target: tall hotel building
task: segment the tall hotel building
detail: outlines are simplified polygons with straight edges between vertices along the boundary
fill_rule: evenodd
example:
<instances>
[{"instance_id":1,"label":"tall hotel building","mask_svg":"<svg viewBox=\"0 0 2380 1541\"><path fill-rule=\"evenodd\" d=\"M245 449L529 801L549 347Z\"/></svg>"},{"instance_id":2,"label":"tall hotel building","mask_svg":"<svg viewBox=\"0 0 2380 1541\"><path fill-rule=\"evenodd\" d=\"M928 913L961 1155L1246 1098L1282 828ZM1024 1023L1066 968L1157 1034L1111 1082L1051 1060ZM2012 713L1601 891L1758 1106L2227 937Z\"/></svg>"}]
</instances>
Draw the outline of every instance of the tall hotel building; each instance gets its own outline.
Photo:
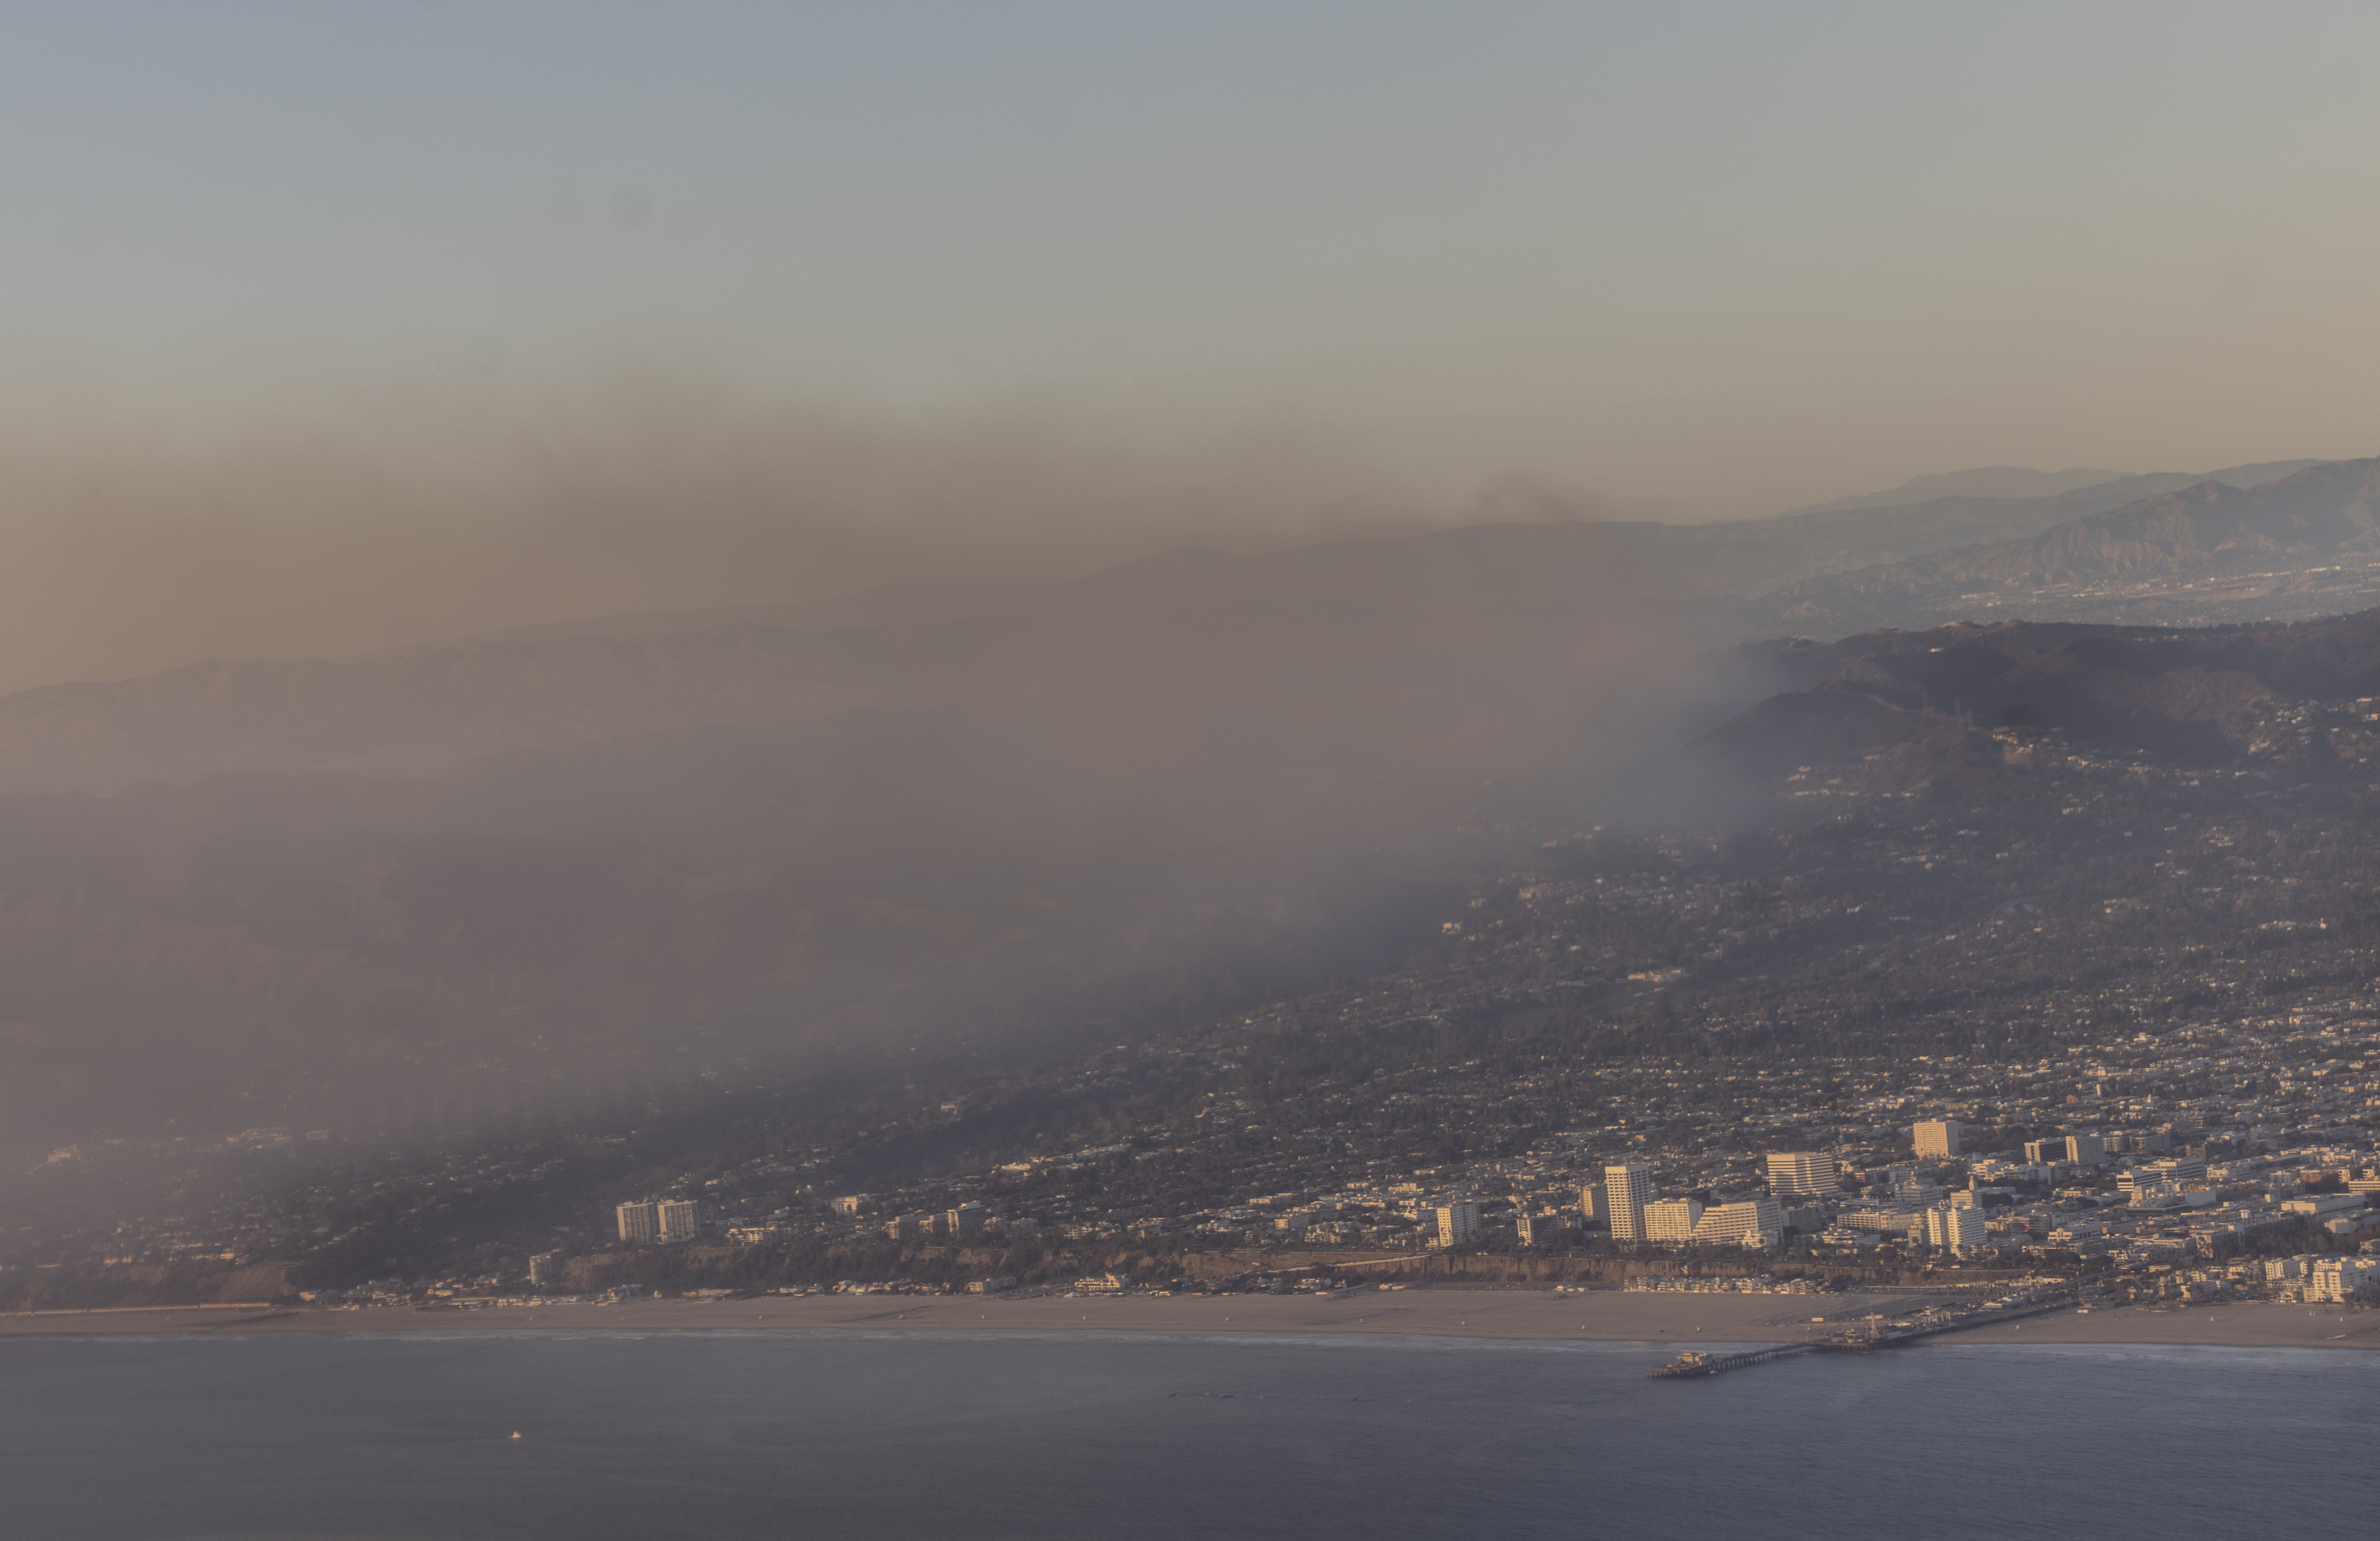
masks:
<instances>
[{"instance_id":1,"label":"tall hotel building","mask_svg":"<svg viewBox=\"0 0 2380 1541\"><path fill-rule=\"evenodd\" d=\"M1652 1195L1652 1167L1646 1164L1633 1163L1605 1167L1604 1186L1609 1201L1609 1231L1614 1241L1640 1242L1646 1239L1645 1208Z\"/></svg>"},{"instance_id":2,"label":"tall hotel building","mask_svg":"<svg viewBox=\"0 0 2380 1541\"><path fill-rule=\"evenodd\" d=\"M693 1239L699 1232L699 1208L694 1201L664 1200L620 1204L614 1211L621 1241L676 1241Z\"/></svg>"},{"instance_id":3,"label":"tall hotel building","mask_svg":"<svg viewBox=\"0 0 2380 1541\"><path fill-rule=\"evenodd\" d=\"M659 1206L650 1202L621 1204L615 1208L619 1237L622 1241L652 1241L660 1238Z\"/></svg>"},{"instance_id":4,"label":"tall hotel building","mask_svg":"<svg viewBox=\"0 0 2380 1541\"><path fill-rule=\"evenodd\" d=\"M1809 1152L1771 1152L1766 1158L1767 1178L1772 1195L1779 1199L1825 1196L1839 1192L1837 1163L1831 1156Z\"/></svg>"}]
</instances>

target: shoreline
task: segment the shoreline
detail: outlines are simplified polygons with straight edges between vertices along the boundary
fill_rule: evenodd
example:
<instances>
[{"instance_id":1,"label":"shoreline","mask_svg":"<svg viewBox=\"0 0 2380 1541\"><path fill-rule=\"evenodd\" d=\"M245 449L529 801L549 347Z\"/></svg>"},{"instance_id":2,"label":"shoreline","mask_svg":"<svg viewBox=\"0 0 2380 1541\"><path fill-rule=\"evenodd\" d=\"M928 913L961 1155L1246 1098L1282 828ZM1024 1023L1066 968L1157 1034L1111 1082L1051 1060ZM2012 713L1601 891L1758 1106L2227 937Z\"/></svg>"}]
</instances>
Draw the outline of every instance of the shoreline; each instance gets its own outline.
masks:
<instances>
[{"instance_id":1,"label":"shoreline","mask_svg":"<svg viewBox=\"0 0 2380 1541\"><path fill-rule=\"evenodd\" d=\"M674 1300L459 1309L388 1306L351 1309L188 1307L0 1316L0 1339L163 1334L245 1336L333 1333L680 1332L772 1330L1111 1332L1401 1336L1547 1341L1628 1342L1683 1349L1701 1343L1793 1342L1819 1330L1818 1315L1836 1324L1873 1313L1895 1314L1937 1297L1914 1290L1840 1296L1441 1291L1359 1292L1340 1297L1245 1295L1155 1297L772 1296L711 1301ZM1945 1336L1947 1342L2380 1349L2380 1311L2327 1305L2233 1304L2190 1308L2099 1307Z\"/></svg>"}]
</instances>

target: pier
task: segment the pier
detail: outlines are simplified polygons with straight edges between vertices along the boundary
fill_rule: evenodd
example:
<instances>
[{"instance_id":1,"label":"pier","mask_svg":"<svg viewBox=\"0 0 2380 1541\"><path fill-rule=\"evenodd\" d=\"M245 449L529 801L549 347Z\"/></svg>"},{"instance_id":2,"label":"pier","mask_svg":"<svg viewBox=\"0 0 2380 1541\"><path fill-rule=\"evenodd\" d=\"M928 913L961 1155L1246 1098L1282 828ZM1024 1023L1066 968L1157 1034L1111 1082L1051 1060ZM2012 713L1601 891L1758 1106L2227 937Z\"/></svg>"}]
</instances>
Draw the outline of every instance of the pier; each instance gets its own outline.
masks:
<instances>
[{"instance_id":1,"label":"pier","mask_svg":"<svg viewBox=\"0 0 2380 1541\"><path fill-rule=\"evenodd\" d=\"M1694 1351L1683 1352L1673 1361L1650 1372L1655 1377L1697 1377L1716 1375L1776 1359L1812 1352L1813 1345L1795 1343L1774 1345L1760 1349L1732 1353L1714 1354Z\"/></svg>"},{"instance_id":2,"label":"pier","mask_svg":"<svg viewBox=\"0 0 2380 1541\"><path fill-rule=\"evenodd\" d=\"M1980 1313L1931 1320L1925 1317L1883 1323L1862 1324L1815 1341L1811 1346L1821 1353L1868 1353L1914 1342L1930 1337L2013 1322L2070 1308L2072 1301L2061 1299Z\"/></svg>"},{"instance_id":3,"label":"pier","mask_svg":"<svg viewBox=\"0 0 2380 1541\"><path fill-rule=\"evenodd\" d=\"M1922 1312L1911 1317L1891 1319L1876 1317L1807 1342L1778 1344L1741 1353L1718 1354L1691 1350L1650 1373L1656 1377L1692 1378L1712 1376L1784 1357L1815 1352L1864 1353L1903 1345L1936 1336L2014 1322L2071 1308L2071 1299L2059 1298L1980 1311L1965 1310L1953 1314Z\"/></svg>"}]
</instances>

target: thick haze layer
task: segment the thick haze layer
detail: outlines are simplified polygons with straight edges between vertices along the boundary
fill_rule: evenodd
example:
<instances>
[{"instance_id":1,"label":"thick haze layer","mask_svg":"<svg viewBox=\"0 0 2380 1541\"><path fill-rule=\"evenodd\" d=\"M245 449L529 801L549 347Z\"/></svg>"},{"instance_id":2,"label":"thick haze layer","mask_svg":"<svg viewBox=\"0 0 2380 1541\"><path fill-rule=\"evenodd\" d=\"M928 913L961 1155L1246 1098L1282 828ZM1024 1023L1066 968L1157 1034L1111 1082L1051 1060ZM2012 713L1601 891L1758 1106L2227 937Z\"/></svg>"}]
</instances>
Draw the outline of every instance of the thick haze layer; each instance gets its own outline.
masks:
<instances>
[{"instance_id":1,"label":"thick haze layer","mask_svg":"<svg viewBox=\"0 0 2380 1541\"><path fill-rule=\"evenodd\" d=\"M1912 11L1529 7L733 6L138 6L20 9L0 23L1 405L0 511L11 546L0 686L127 674L212 654L333 653L592 612L799 600L894 577L1065 576L1194 540L1253 550L1333 532L1458 521L1483 505L1705 518L1810 504L1965 464L2155 469L2364 452L2379 323L2364 273L2380 115L2354 71L2380 34L2367 7L2167 6Z\"/></svg>"},{"instance_id":2,"label":"thick haze layer","mask_svg":"<svg viewBox=\"0 0 2380 1541\"><path fill-rule=\"evenodd\" d=\"M15 559L0 571L0 692L71 680L120 678L209 658L335 657L585 616L814 601L896 581L1015 582L1082 576L1126 558L1197 543L1260 549L1344 532L1402 533L1446 520L1311 443L1254 436L1191 444L1096 439L1010 414L929 424L852 416L684 371L619 368L568 389L529 391L480 379L442 390L365 390L250 420L191 429L145 406L108 422L96 408L44 431L0 427L0 479ZM1594 511L1591 502L1532 488L1479 500L1475 509L1544 517Z\"/></svg>"},{"instance_id":3,"label":"thick haze layer","mask_svg":"<svg viewBox=\"0 0 2380 1541\"><path fill-rule=\"evenodd\" d=\"M1712 664L1745 636L1963 607L2165 603L2195 582L2189 618L2268 619L2368 604L2380 588L2372 466L2371 448L2380 112L2360 77L2380 26L2365 9L1426 7L153 5L18 10L0 28L0 1147L172 1117L422 1135L710 1076L1005 1045L1273 994L1408 949L1477 867L1665 789L1683 742L1776 686L1777 653Z\"/></svg>"}]
</instances>

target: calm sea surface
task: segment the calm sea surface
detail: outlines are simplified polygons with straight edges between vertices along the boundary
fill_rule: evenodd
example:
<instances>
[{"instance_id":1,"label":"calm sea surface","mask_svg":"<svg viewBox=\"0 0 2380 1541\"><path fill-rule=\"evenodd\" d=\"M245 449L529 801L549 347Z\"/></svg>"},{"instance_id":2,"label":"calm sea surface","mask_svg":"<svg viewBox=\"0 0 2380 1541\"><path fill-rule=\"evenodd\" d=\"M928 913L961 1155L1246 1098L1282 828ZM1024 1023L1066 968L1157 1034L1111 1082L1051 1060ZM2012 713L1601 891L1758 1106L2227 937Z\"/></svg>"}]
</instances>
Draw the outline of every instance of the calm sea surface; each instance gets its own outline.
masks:
<instances>
[{"instance_id":1,"label":"calm sea surface","mask_svg":"<svg viewBox=\"0 0 2380 1541\"><path fill-rule=\"evenodd\" d=\"M2374 1433L2380 1415L2380 1354L2310 1351L1932 1345L1867 1358L1799 1358L1699 1383L1646 1379L1669 1348L1377 1339L796 1334L575 1335L0 1339L0 1535L26 1537L1602 1537L2221 1536L2380 1535Z\"/></svg>"}]
</instances>

